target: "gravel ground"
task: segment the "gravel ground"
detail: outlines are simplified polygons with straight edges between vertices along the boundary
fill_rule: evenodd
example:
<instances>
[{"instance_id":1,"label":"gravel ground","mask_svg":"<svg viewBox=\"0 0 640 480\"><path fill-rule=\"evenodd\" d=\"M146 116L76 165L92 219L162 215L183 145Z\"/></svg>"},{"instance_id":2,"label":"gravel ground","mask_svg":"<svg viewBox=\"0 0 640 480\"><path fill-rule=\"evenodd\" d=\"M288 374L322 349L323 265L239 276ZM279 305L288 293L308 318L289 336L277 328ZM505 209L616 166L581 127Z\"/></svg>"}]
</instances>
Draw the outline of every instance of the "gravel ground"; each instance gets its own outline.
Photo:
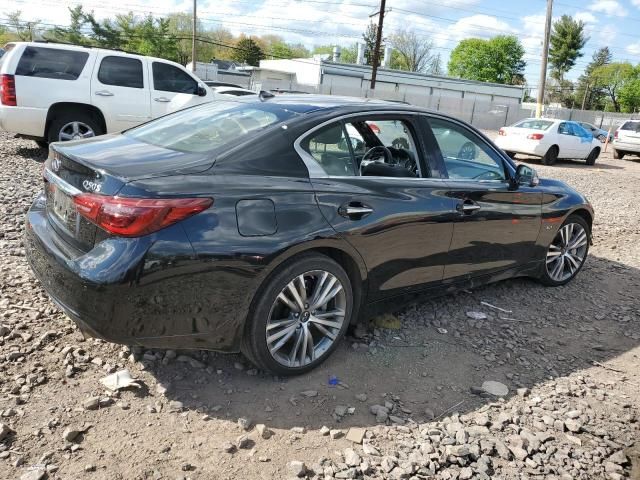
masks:
<instances>
[{"instance_id":1,"label":"gravel ground","mask_svg":"<svg viewBox=\"0 0 640 480\"><path fill-rule=\"evenodd\" d=\"M240 356L200 352L143 351L83 338L71 322L51 303L28 269L22 242L23 216L40 187L43 153L31 142L0 135L0 154L4 164L0 178L0 442L0 478L177 479L367 478L508 479L640 479L640 240L640 160L614 160L606 153L593 168L577 162L562 162L551 168L532 162L541 175L562 179L587 194L596 209L595 243L580 277L565 287L550 289L523 278L423 302L355 331L324 365L304 377L278 379L253 369ZM99 382L104 376L127 368L139 385L112 393Z\"/></svg>"}]
</instances>

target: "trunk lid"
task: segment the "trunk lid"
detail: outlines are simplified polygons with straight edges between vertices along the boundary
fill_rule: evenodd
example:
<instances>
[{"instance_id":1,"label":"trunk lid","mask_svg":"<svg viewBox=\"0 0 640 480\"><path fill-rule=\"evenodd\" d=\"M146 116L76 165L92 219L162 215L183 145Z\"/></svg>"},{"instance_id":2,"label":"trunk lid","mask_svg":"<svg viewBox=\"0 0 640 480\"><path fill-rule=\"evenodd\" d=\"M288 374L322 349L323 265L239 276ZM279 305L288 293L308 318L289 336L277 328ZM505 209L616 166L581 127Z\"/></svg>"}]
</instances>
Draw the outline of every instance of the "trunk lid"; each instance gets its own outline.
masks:
<instances>
[{"instance_id":1,"label":"trunk lid","mask_svg":"<svg viewBox=\"0 0 640 480\"><path fill-rule=\"evenodd\" d=\"M81 193L92 193L115 196L125 184L133 180L206 170L214 163L200 154L189 154L152 145L121 135L109 135L103 137L75 142L56 143L51 145L49 158L45 164L45 190L49 222L63 240L85 253L97 243L109 234L77 213L73 197Z\"/></svg>"}]
</instances>

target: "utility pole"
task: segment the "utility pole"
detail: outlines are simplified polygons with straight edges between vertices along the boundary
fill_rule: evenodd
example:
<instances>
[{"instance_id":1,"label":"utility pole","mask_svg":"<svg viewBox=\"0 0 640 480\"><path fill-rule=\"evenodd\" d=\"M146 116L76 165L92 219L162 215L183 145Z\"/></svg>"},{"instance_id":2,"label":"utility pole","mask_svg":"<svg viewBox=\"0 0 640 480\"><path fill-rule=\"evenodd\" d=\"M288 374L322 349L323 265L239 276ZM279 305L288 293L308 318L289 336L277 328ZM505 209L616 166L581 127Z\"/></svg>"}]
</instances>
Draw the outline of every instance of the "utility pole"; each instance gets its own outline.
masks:
<instances>
[{"instance_id":1,"label":"utility pole","mask_svg":"<svg viewBox=\"0 0 640 480\"><path fill-rule=\"evenodd\" d=\"M536 110L536 118L541 118L544 100L546 82L550 37L553 0L547 0L547 5L543 49L538 90Z\"/></svg>"},{"instance_id":2,"label":"utility pole","mask_svg":"<svg viewBox=\"0 0 640 480\"><path fill-rule=\"evenodd\" d=\"M383 25L385 10L386 0L381 0L380 8L379 12L375 46L374 51L373 57L372 74L371 78L370 89L374 90L375 88L378 67L379 59L379 55L381 46L382 38Z\"/></svg>"},{"instance_id":3,"label":"utility pole","mask_svg":"<svg viewBox=\"0 0 640 480\"><path fill-rule=\"evenodd\" d=\"M193 0L193 7L192 30L192 60L193 72L197 71L196 70L196 37L197 33L196 30L197 26L196 7L197 0Z\"/></svg>"},{"instance_id":4,"label":"utility pole","mask_svg":"<svg viewBox=\"0 0 640 480\"><path fill-rule=\"evenodd\" d=\"M585 108L586 100L589 88L589 82L587 82L585 88L585 90L582 102L581 109L582 110L586 109Z\"/></svg>"}]
</instances>

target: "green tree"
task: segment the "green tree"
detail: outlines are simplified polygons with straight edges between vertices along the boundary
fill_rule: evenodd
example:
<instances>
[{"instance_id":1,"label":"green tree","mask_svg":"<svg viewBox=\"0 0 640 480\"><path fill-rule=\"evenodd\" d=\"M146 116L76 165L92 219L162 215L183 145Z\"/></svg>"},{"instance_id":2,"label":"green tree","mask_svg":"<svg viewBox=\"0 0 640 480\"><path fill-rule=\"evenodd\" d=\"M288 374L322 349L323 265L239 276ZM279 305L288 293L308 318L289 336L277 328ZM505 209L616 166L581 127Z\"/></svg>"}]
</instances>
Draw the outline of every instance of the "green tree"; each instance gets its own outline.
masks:
<instances>
[{"instance_id":1,"label":"green tree","mask_svg":"<svg viewBox=\"0 0 640 480\"><path fill-rule=\"evenodd\" d=\"M40 20L32 21L23 21L21 18L22 11L18 10L13 12L6 14L9 27L16 36L19 41L28 41L33 40L37 37L37 33L39 29Z\"/></svg>"},{"instance_id":2,"label":"green tree","mask_svg":"<svg viewBox=\"0 0 640 480\"><path fill-rule=\"evenodd\" d=\"M55 40L65 43L69 43L79 45L87 45L91 43L91 39L82 32L83 27L87 24L87 17L81 4L74 7L68 7L70 14L70 22L69 27L62 27L56 26L53 30L53 35Z\"/></svg>"},{"instance_id":3,"label":"green tree","mask_svg":"<svg viewBox=\"0 0 640 480\"><path fill-rule=\"evenodd\" d=\"M596 68L593 73L593 77L596 83L608 96L614 111L621 112L620 95L621 91L624 91L625 83L633 79L637 72L629 62L616 62L605 65Z\"/></svg>"},{"instance_id":4,"label":"green tree","mask_svg":"<svg viewBox=\"0 0 640 480\"><path fill-rule=\"evenodd\" d=\"M365 46L364 54L365 58L366 65L373 65L374 56L377 33L377 23L370 22L362 36ZM384 41L382 41L380 47L378 54L378 67L383 59L382 53L384 50Z\"/></svg>"},{"instance_id":5,"label":"green tree","mask_svg":"<svg viewBox=\"0 0 640 480\"><path fill-rule=\"evenodd\" d=\"M608 47L606 46L597 50L593 53L592 60L586 67L584 72L579 78L577 83L575 95L576 105L583 109L603 109L606 98L606 94L600 86L598 85L593 76L594 71L599 67L611 63L612 59L612 55Z\"/></svg>"},{"instance_id":6,"label":"green tree","mask_svg":"<svg viewBox=\"0 0 640 480\"><path fill-rule=\"evenodd\" d=\"M556 79L562 82L564 76L575 64L577 59L583 55L581 51L589 38L585 35L584 28L584 22L575 20L570 16L566 15L562 15L560 19L554 22L550 37L549 60L551 67L551 76Z\"/></svg>"},{"instance_id":7,"label":"green tree","mask_svg":"<svg viewBox=\"0 0 640 480\"><path fill-rule=\"evenodd\" d=\"M450 75L461 78L505 84L523 84L523 74L526 63L523 59L524 49L515 36L506 36L500 35L487 40L474 38L462 40L454 49L451 54L448 69Z\"/></svg>"},{"instance_id":8,"label":"green tree","mask_svg":"<svg viewBox=\"0 0 640 480\"><path fill-rule=\"evenodd\" d=\"M265 58L263 51L255 41L248 37L242 37L237 43L232 55L232 59L253 66L258 66L260 60Z\"/></svg>"}]
</instances>

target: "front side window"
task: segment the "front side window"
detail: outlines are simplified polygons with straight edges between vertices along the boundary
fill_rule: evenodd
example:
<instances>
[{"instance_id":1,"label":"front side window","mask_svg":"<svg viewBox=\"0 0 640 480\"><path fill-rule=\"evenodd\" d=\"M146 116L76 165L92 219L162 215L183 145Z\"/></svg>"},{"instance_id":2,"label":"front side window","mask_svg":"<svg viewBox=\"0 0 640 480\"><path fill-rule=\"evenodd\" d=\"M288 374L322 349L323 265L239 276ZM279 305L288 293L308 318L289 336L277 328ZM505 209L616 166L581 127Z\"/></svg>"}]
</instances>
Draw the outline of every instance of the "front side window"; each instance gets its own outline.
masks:
<instances>
[{"instance_id":1,"label":"front side window","mask_svg":"<svg viewBox=\"0 0 640 480\"><path fill-rule=\"evenodd\" d=\"M76 80L82 71L89 57L89 53L80 51L28 46L25 49L19 61L15 75L64 80Z\"/></svg>"},{"instance_id":2,"label":"front side window","mask_svg":"<svg viewBox=\"0 0 640 480\"><path fill-rule=\"evenodd\" d=\"M160 62L153 62L152 66L154 89L160 91L165 91L179 93L198 94L198 84L193 78L184 71L172 65Z\"/></svg>"},{"instance_id":3,"label":"front side window","mask_svg":"<svg viewBox=\"0 0 640 480\"><path fill-rule=\"evenodd\" d=\"M356 119L344 123L340 122L325 127L315 132L303 142L303 147L323 169L327 175L334 176L415 177L419 177L418 151L408 125L402 120Z\"/></svg>"},{"instance_id":4,"label":"front side window","mask_svg":"<svg viewBox=\"0 0 640 480\"><path fill-rule=\"evenodd\" d=\"M438 119L428 119L441 153L450 179L463 180L498 180L502 181L506 179L503 161L489 146L484 140L460 125L449 121Z\"/></svg>"},{"instance_id":5,"label":"front side window","mask_svg":"<svg viewBox=\"0 0 640 480\"><path fill-rule=\"evenodd\" d=\"M143 88L143 67L142 62L138 59L126 57L112 56L105 56L102 61L98 73L98 80L103 84L123 87L136 88Z\"/></svg>"}]
</instances>

